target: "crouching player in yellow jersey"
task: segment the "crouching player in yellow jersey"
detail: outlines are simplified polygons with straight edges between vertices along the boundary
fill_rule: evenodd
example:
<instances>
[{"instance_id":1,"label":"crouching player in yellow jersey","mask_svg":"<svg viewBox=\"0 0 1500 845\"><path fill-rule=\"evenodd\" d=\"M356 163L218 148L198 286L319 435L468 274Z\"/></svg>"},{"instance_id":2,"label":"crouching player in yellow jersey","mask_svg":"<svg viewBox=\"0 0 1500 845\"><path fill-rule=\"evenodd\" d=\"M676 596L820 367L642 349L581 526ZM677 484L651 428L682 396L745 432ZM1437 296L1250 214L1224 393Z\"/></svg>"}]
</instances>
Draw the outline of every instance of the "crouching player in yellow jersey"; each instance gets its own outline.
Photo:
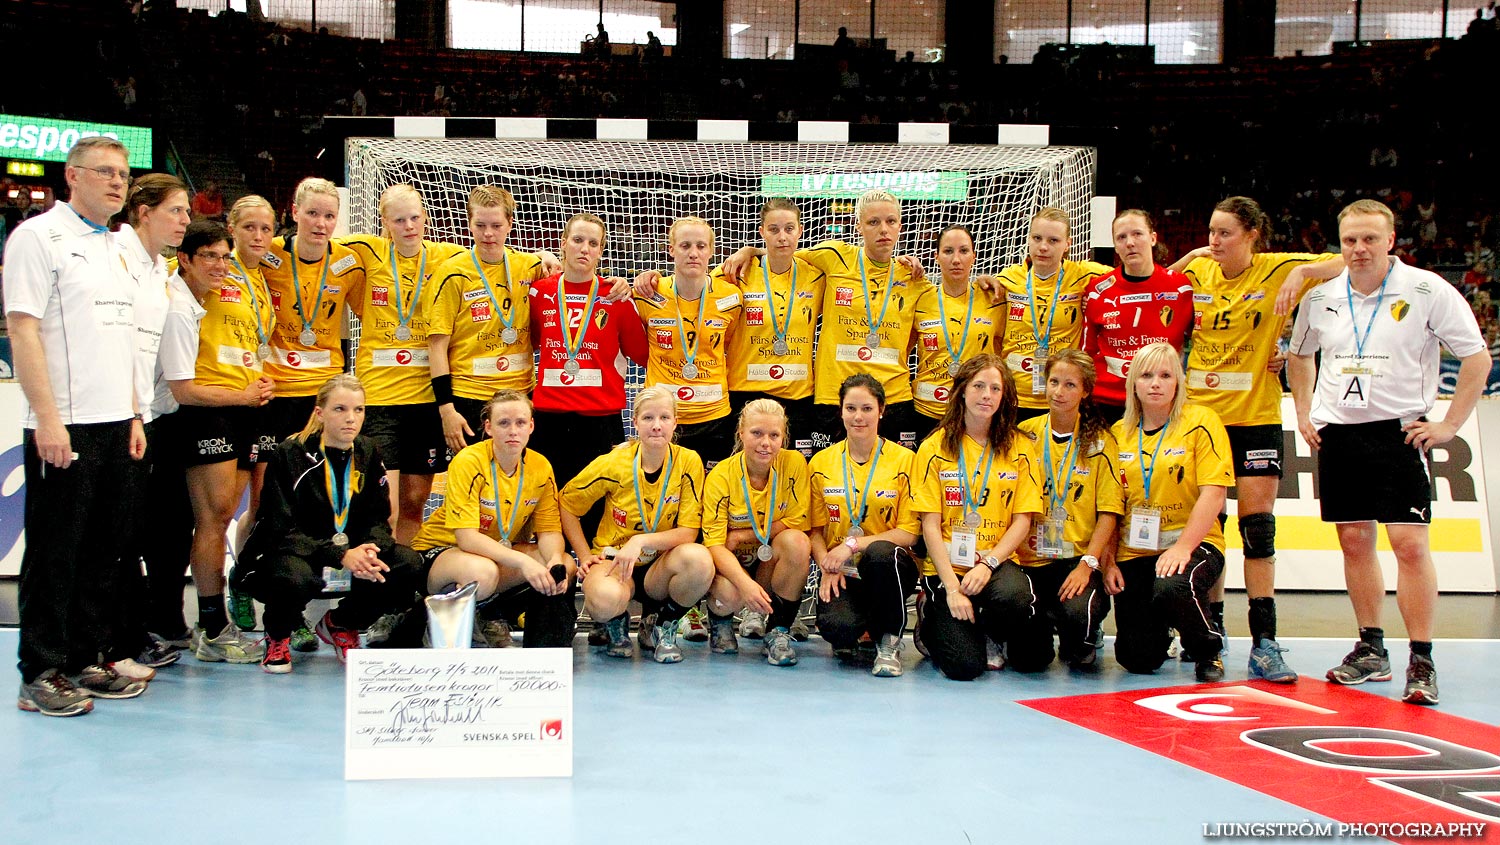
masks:
<instances>
[{"instance_id":1,"label":"crouching player in yellow jersey","mask_svg":"<svg viewBox=\"0 0 1500 845\"><path fill-rule=\"evenodd\" d=\"M481 410L487 439L462 449L449 465L444 504L429 517L411 545L422 557L427 570L425 584L430 595L476 581L481 617L503 616L512 625L524 615L524 647L569 647L573 636L576 618L570 587L574 569L560 529L556 485L549 462L526 446L534 425L530 401L517 391L498 391Z\"/></svg>"},{"instance_id":2,"label":"crouching player in yellow jersey","mask_svg":"<svg viewBox=\"0 0 1500 845\"><path fill-rule=\"evenodd\" d=\"M747 607L769 616L770 628L763 639L763 651L770 665L791 666L797 662L789 627L794 623L809 571L808 508L809 486L807 463L797 451L783 448L786 434L786 415L776 401L762 398L748 403L740 414L736 438L736 454L716 466L705 481L703 539L713 556L717 575L712 584L709 601L711 651L729 655L739 651L731 614ZM769 577L761 577L760 569L771 569ZM770 582L769 593L758 581Z\"/></svg>"},{"instance_id":3,"label":"crouching player in yellow jersey","mask_svg":"<svg viewBox=\"0 0 1500 845\"><path fill-rule=\"evenodd\" d=\"M902 675L901 655L906 617L906 599L916 591L919 570L910 550L920 528L911 500L911 478L915 457L912 452L878 436L878 423L885 404L883 386L867 373L847 377L839 389L846 436L844 442L822 450L810 461L810 542L813 558L821 570L817 629L841 660L853 659L866 635L876 651L871 673L878 678Z\"/></svg>"},{"instance_id":4,"label":"crouching player in yellow jersey","mask_svg":"<svg viewBox=\"0 0 1500 845\"><path fill-rule=\"evenodd\" d=\"M995 339L1005 337L1007 305L993 300L974 286L971 275L976 256L972 233L967 227L955 224L944 228L938 238L937 261L941 271L941 285L927 287L918 295L915 313L918 362L913 389L915 410L922 420L922 438L938 425L948 404L954 376L964 360L976 354L996 350Z\"/></svg>"},{"instance_id":5,"label":"crouching player in yellow jersey","mask_svg":"<svg viewBox=\"0 0 1500 845\"><path fill-rule=\"evenodd\" d=\"M914 508L920 515L928 555L922 565L924 600L919 606L917 641L944 675L953 680L974 680L988 668L1004 668L1000 647L1034 612L1017 583L1026 579L1012 559L1042 507L1029 439L1015 428L1016 385L1000 356L982 352L961 365L941 426L925 440L916 454Z\"/></svg>"},{"instance_id":6,"label":"crouching player in yellow jersey","mask_svg":"<svg viewBox=\"0 0 1500 845\"><path fill-rule=\"evenodd\" d=\"M421 526L424 508L430 494L434 475L447 470L448 452L432 390L427 339L429 294L438 267L465 250L454 244L425 241L426 213L421 195L411 185L399 184L385 188L380 197L381 236L361 235L339 239L360 254L368 271L363 294L349 303L362 322L355 368L367 390L365 434L376 443L387 470L394 517L393 533L398 543L409 543Z\"/></svg>"},{"instance_id":7,"label":"crouching player in yellow jersey","mask_svg":"<svg viewBox=\"0 0 1500 845\"><path fill-rule=\"evenodd\" d=\"M1041 671L1053 660L1053 631L1058 634L1060 655L1072 668L1089 670L1096 666L1097 650L1102 643L1101 624L1110 607L1106 583L1120 584L1114 554L1119 521L1124 510L1122 490L1116 468L1118 453L1111 428L1092 400L1096 374L1092 358L1080 349L1063 349L1049 356L1044 373L1048 386L1049 414L1023 422L1019 429L1034 438L1033 453L1040 467L1044 509L1035 521L1028 541L1020 547L1018 558L1027 575L1037 610L1033 623L1007 643L1008 664L1021 671Z\"/></svg>"},{"instance_id":8,"label":"crouching player in yellow jersey","mask_svg":"<svg viewBox=\"0 0 1500 845\"><path fill-rule=\"evenodd\" d=\"M1196 662L1196 677L1201 683L1222 680L1221 633L1212 625L1208 606L1210 590L1223 572L1224 540L1218 517L1233 477L1228 458L1228 438L1215 413L1207 407L1187 404L1179 353L1168 343L1154 343L1137 352L1127 378L1127 403L1123 419L1112 428L1119 448L1119 464L1127 511L1117 557L1121 580L1115 583L1116 659L1129 672L1150 674L1166 660L1171 626L1179 631L1183 645Z\"/></svg>"},{"instance_id":9,"label":"crouching player in yellow jersey","mask_svg":"<svg viewBox=\"0 0 1500 845\"><path fill-rule=\"evenodd\" d=\"M1263 252L1271 236L1270 220L1253 199L1231 196L1217 205L1209 221L1209 246L1189 252L1171 268L1187 275L1194 285L1194 320L1187 365L1187 399L1215 411L1228 432L1235 480L1237 521L1244 553L1244 579L1249 601L1249 626L1252 639L1249 676L1279 683L1296 682L1297 674L1286 665L1277 639L1274 597L1275 521L1273 510L1282 474L1284 432L1282 427L1279 340L1291 305L1316 284L1344 270L1341 256ZM1224 633L1222 582L1215 587L1213 612L1220 634Z\"/></svg>"},{"instance_id":10,"label":"crouching player in yellow jersey","mask_svg":"<svg viewBox=\"0 0 1500 845\"><path fill-rule=\"evenodd\" d=\"M701 459L692 450L674 444L676 401L672 391L662 386L644 388L635 397L632 416L637 437L593 461L560 492L562 528L580 561L586 609L592 619L605 620L609 639L606 654L627 659L635 653L628 635L630 599L638 596L643 608L639 639L657 663L679 663L683 657L677 642L679 621L685 613L706 595L715 573L710 552L697 542L704 475ZM590 544L580 518L602 497L607 509Z\"/></svg>"}]
</instances>

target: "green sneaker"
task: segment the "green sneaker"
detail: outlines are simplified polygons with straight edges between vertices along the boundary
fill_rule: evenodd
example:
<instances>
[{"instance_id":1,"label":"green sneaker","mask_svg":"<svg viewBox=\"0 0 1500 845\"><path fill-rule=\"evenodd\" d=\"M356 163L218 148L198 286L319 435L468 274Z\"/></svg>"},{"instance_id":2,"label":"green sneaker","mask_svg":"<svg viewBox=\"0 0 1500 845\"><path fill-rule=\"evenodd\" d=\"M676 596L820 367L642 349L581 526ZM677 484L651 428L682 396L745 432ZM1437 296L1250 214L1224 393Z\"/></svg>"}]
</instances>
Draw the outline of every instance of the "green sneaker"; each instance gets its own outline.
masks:
<instances>
[{"instance_id":1,"label":"green sneaker","mask_svg":"<svg viewBox=\"0 0 1500 845\"><path fill-rule=\"evenodd\" d=\"M249 596L241 594L231 588L226 587L226 607L230 620L238 630L247 632L257 630L257 623L253 598Z\"/></svg>"},{"instance_id":2,"label":"green sneaker","mask_svg":"<svg viewBox=\"0 0 1500 845\"><path fill-rule=\"evenodd\" d=\"M316 652L319 647L319 641L305 621L290 636L290 646L293 650L304 653Z\"/></svg>"}]
</instances>

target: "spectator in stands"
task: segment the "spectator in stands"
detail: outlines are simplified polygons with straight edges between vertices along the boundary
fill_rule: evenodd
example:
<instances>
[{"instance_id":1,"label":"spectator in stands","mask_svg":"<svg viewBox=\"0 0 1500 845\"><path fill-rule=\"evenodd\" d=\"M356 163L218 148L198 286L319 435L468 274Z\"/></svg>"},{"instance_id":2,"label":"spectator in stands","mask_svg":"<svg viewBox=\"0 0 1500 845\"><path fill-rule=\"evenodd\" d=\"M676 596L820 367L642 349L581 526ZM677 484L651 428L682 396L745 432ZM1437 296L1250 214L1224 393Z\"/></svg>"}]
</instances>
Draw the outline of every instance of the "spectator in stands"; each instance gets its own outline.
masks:
<instances>
[{"instance_id":1,"label":"spectator in stands","mask_svg":"<svg viewBox=\"0 0 1500 845\"><path fill-rule=\"evenodd\" d=\"M841 56L845 56L853 50L855 46L853 40L849 37L846 27L839 27L837 37L833 44L835 51Z\"/></svg>"},{"instance_id":2,"label":"spectator in stands","mask_svg":"<svg viewBox=\"0 0 1500 845\"><path fill-rule=\"evenodd\" d=\"M611 47L609 35L602 22L596 23L596 33L591 40L593 50L596 57L602 60L608 58L611 54Z\"/></svg>"},{"instance_id":3,"label":"spectator in stands","mask_svg":"<svg viewBox=\"0 0 1500 845\"><path fill-rule=\"evenodd\" d=\"M664 55L664 46L660 40L653 31L647 31L647 42L643 51L643 59L648 64L653 64L661 60Z\"/></svg>"},{"instance_id":4,"label":"spectator in stands","mask_svg":"<svg viewBox=\"0 0 1500 845\"><path fill-rule=\"evenodd\" d=\"M192 204L192 211L195 219L209 219L222 220L224 211L222 193L216 182L208 181L202 190L195 195Z\"/></svg>"}]
</instances>

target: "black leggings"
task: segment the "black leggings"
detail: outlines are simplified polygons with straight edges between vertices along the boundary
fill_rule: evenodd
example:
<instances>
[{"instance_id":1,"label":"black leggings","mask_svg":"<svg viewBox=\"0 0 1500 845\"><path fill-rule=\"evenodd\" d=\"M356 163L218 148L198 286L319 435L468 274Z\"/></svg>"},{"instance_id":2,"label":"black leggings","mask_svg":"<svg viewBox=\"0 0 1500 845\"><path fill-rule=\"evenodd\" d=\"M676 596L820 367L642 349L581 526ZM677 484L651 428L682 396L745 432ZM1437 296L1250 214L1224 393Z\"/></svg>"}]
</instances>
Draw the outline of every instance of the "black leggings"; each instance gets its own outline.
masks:
<instances>
[{"instance_id":1,"label":"black leggings","mask_svg":"<svg viewBox=\"0 0 1500 845\"><path fill-rule=\"evenodd\" d=\"M1109 599L1099 572L1093 572L1083 592L1063 603L1057 596L1064 581L1077 566L1079 557L1054 560L1040 566L1022 567L1008 562L1000 571L1010 576L1009 569L1019 570L1024 582L1012 576L1005 579L1007 587L1021 590L1023 582L1029 594L1015 597L1011 603L1019 603L1023 598L1032 602L1036 612L1031 618L1023 622L1007 641L1007 665L1019 672L1043 671L1054 660L1053 633L1057 633L1063 658L1070 661L1099 645L1102 638L1100 626L1109 609Z\"/></svg>"},{"instance_id":2,"label":"black leggings","mask_svg":"<svg viewBox=\"0 0 1500 845\"><path fill-rule=\"evenodd\" d=\"M947 605L946 593L938 576L923 576L922 585L927 597L919 634L933 662L946 677L955 680L972 680L980 676L986 669L986 638L997 643L1006 642L1031 619L1035 611L1024 573L1011 561L1000 566L979 594L969 597L974 608L976 622L961 621L952 616Z\"/></svg>"},{"instance_id":3,"label":"black leggings","mask_svg":"<svg viewBox=\"0 0 1500 845\"><path fill-rule=\"evenodd\" d=\"M820 635L836 649L855 649L861 635L867 632L878 642L881 636L888 634L899 636L904 632L906 620L906 601L915 591L918 579L918 568L909 550L887 541L876 541L868 546L857 565L859 578L848 578L841 593L828 602L818 601L817 625Z\"/></svg>"},{"instance_id":4,"label":"black leggings","mask_svg":"<svg viewBox=\"0 0 1500 845\"><path fill-rule=\"evenodd\" d=\"M1116 627L1116 660L1129 672L1143 674L1154 672L1166 659L1170 639L1169 626L1177 629L1187 652L1197 661L1209 661L1217 657L1222 641L1212 626L1208 605L1208 591L1223 572L1225 563L1223 553L1209 544L1201 544L1193 552L1183 573L1169 577L1158 577L1155 571L1158 555L1118 562L1126 586L1115 598Z\"/></svg>"},{"instance_id":5,"label":"black leggings","mask_svg":"<svg viewBox=\"0 0 1500 845\"><path fill-rule=\"evenodd\" d=\"M274 640L286 638L305 621L303 616L307 603L325 593L322 569L299 557L288 555L263 555L241 561L232 572L233 588L262 602L265 606L263 621L267 637ZM420 590L424 570L420 555L405 546L395 545L390 553L382 553L381 558L390 568L383 583L353 577L349 592L329 595L341 599L332 615L333 624L362 631L385 613L402 611L412 607Z\"/></svg>"}]
</instances>

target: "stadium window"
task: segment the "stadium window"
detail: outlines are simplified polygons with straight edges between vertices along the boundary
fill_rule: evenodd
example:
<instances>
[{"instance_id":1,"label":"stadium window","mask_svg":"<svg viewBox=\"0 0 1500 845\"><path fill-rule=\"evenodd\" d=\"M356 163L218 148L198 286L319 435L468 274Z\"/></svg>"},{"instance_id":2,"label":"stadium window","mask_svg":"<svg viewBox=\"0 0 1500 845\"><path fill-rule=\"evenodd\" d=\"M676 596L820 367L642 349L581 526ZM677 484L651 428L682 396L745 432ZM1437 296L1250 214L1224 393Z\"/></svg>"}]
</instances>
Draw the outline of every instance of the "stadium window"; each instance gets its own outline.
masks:
<instances>
[{"instance_id":1,"label":"stadium window","mask_svg":"<svg viewBox=\"0 0 1500 845\"><path fill-rule=\"evenodd\" d=\"M797 3L780 0L728 0L725 4L725 36L724 55L731 59L791 59L795 57Z\"/></svg>"}]
</instances>

